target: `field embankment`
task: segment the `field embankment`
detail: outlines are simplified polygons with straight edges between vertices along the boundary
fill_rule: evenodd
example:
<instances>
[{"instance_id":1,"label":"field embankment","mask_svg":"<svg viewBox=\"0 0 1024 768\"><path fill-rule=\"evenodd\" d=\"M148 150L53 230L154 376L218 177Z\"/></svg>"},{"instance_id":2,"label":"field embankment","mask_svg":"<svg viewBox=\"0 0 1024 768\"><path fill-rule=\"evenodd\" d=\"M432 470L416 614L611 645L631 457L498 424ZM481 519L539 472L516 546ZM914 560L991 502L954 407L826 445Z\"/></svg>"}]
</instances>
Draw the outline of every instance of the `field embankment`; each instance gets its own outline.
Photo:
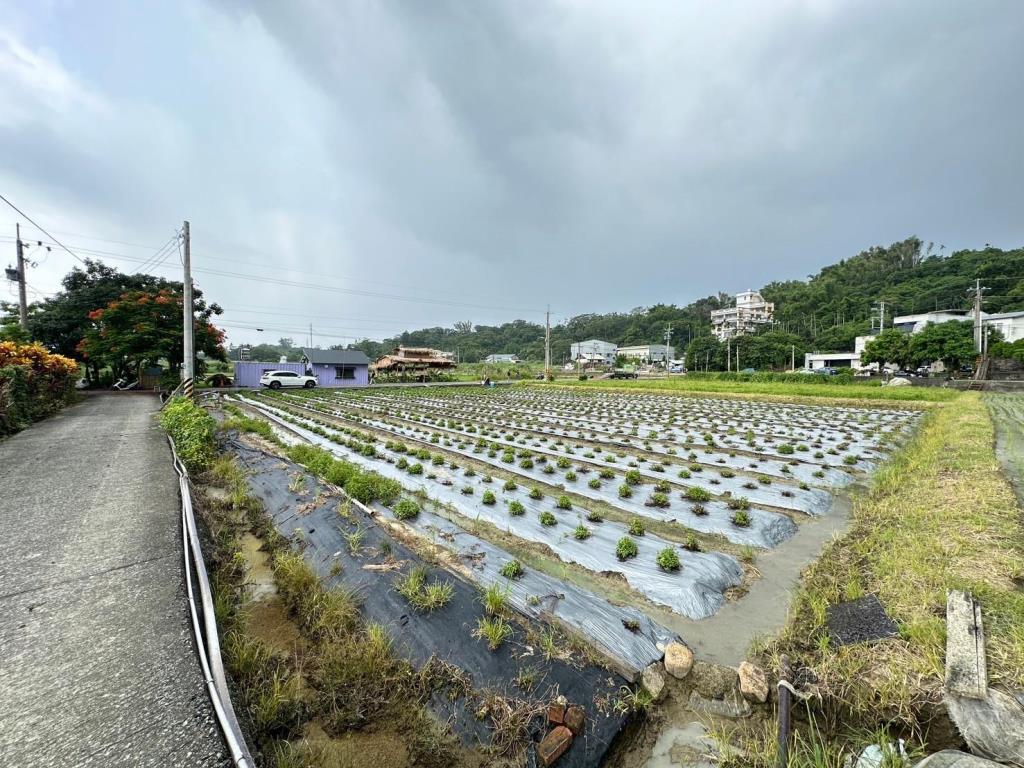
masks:
<instances>
[{"instance_id":1,"label":"field embankment","mask_svg":"<svg viewBox=\"0 0 1024 768\"><path fill-rule=\"evenodd\" d=\"M894 723L926 737L941 703L944 672L946 592L951 589L968 590L980 601L984 615L990 683L1006 688L1024 685L1024 591L1020 590L1021 563L1024 558L1024 527L1014 495L994 452L994 423L981 397L969 393L929 414L912 443L877 473L870 491L855 501L849 534L831 544L808 570L785 629L766 648L770 668L778 668L779 655L788 653L808 688L821 696L821 709L831 725ZM876 594L899 628L899 638L872 644L833 647L826 625L826 607L871 593Z\"/></svg>"}]
</instances>

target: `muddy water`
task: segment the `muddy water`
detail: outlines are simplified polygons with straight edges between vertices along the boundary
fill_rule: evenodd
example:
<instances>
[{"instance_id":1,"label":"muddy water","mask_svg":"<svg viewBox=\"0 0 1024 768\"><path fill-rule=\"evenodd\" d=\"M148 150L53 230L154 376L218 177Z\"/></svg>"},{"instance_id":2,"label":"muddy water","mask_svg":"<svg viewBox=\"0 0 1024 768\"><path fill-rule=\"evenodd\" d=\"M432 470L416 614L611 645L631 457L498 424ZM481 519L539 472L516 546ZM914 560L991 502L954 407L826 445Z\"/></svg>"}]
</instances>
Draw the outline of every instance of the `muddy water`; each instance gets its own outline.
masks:
<instances>
[{"instance_id":1,"label":"muddy water","mask_svg":"<svg viewBox=\"0 0 1024 768\"><path fill-rule=\"evenodd\" d=\"M803 521L797 534L774 550L757 552L754 566L761 575L751 585L748 593L739 600L728 602L712 617L698 621L690 620L668 612L648 611L654 618L675 631L690 645L698 659L736 667L745 658L748 647L755 637L777 631L785 622L793 593L798 584L801 571L816 559L825 545L835 537L843 535L848 529L852 505L849 494L837 495L829 512L824 516Z\"/></svg>"},{"instance_id":2,"label":"muddy water","mask_svg":"<svg viewBox=\"0 0 1024 768\"><path fill-rule=\"evenodd\" d=\"M988 394L984 398L994 423L996 436L995 452L1003 471L1014 490L1020 504L1024 506L1024 395Z\"/></svg>"}]
</instances>

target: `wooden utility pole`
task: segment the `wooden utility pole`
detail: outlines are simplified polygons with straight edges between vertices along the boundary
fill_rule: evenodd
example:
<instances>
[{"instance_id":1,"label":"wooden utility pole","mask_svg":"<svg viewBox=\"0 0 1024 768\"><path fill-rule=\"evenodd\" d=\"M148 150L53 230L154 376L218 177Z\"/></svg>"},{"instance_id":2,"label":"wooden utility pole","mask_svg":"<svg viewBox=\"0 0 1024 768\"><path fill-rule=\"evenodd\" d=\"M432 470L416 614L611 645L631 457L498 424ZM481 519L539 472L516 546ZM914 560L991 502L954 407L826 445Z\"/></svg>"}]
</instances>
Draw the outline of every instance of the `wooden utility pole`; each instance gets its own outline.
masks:
<instances>
[{"instance_id":1,"label":"wooden utility pole","mask_svg":"<svg viewBox=\"0 0 1024 768\"><path fill-rule=\"evenodd\" d=\"M551 366L550 343L550 307L549 304L546 312L545 329L545 378L546 380L551 378Z\"/></svg>"},{"instance_id":2,"label":"wooden utility pole","mask_svg":"<svg viewBox=\"0 0 1024 768\"><path fill-rule=\"evenodd\" d=\"M20 238L20 223L16 223L16 245L17 265L19 296L19 323L22 330L27 332L27 306L26 283L26 272L23 248L23 244Z\"/></svg>"},{"instance_id":3,"label":"wooden utility pole","mask_svg":"<svg viewBox=\"0 0 1024 768\"><path fill-rule=\"evenodd\" d=\"M183 224L182 236L183 240L183 311L184 361L182 379L184 397L191 398L193 394L195 373L193 290L191 274L190 239L190 226L187 220Z\"/></svg>"}]
</instances>

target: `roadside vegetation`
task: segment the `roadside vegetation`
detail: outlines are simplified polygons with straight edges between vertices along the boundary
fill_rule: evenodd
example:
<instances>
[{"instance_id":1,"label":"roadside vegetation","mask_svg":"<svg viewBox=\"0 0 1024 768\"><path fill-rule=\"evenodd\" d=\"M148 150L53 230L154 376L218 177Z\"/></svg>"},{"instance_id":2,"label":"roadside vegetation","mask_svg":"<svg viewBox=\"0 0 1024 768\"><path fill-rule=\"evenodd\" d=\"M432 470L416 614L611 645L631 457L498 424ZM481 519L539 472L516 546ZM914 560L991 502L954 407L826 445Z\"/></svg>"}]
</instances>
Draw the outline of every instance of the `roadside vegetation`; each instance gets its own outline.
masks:
<instances>
[{"instance_id":1,"label":"roadside vegetation","mask_svg":"<svg viewBox=\"0 0 1024 768\"><path fill-rule=\"evenodd\" d=\"M32 423L55 413L72 401L74 397L74 385L79 369L75 361L63 356L52 354L38 344L23 344L10 341L0 341L0 437L19 431Z\"/></svg>"},{"instance_id":2,"label":"roadside vegetation","mask_svg":"<svg viewBox=\"0 0 1024 768\"><path fill-rule=\"evenodd\" d=\"M785 652L821 697L822 729L831 730L838 724L873 726L879 722L895 723L908 734L924 734L941 698L944 674L946 592L950 589L968 590L980 601L985 621L989 679L993 684L1012 688L1024 685L1024 596L1019 583L1024 550L1024 529L1012 489L1001 472L993 450L993 424L980 397L970 392L930 414L911 444L878 472L869 492L856 500L849 534L829 545L810 569L792 607L789 622L779 635L762 649L769 668L777 670L779 658ZM898 640L834 648L826 627L826 607L874 593L900 628Z\"/></svg>"}]
</instances>

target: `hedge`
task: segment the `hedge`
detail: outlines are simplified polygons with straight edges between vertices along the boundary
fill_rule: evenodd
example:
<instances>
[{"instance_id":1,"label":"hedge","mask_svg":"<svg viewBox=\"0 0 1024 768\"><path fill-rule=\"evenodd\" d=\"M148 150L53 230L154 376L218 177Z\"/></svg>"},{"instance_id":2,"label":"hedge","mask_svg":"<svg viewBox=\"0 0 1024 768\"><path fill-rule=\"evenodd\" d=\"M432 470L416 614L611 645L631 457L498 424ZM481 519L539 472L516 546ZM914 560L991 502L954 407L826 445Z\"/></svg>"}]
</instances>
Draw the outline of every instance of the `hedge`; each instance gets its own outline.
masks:
<instances>
[{"instance_id":1,"label":"hedge","mask_svg":"<svg viewBox=\"0 0 1024 768\"><path fill-rule=\"evenodd\" d=\"M58 411L74 399L74 383L78 373L78 364L68 358L50 353L39 344L20 344L13 342L0 342L0 436L12 434Z\"/></svg>"}]
</instances>

